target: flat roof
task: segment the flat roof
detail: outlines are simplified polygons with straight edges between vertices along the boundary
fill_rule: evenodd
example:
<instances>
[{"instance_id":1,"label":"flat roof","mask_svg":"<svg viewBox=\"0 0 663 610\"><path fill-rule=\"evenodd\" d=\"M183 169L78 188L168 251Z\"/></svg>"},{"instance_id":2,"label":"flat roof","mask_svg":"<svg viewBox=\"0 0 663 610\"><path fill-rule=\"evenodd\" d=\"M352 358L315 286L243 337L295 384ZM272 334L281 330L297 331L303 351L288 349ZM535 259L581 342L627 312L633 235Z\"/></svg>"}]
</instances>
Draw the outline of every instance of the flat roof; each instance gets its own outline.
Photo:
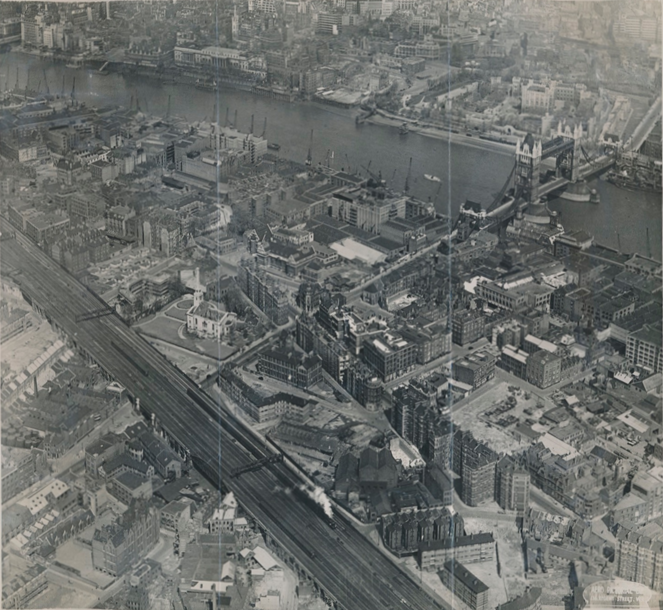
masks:
<instances>
[{"instance_id":1,"label":"flat roof","mask_svg":"<svg viewBox=\"0 0 663 610\"><path fill-rule=\"evenodd\" d=\"M423 541L419 543L419 551L430 551L483 544L494 543L494 538L492 532L482 532L474 534L461 536L455 538L451 537L445 539L437 540Z\"/></svg>"},{"instance_id":2,"label":"flat roof","mask_svg":"<svg viewBox=\"0 0 663 610\"><path fill-rule=\"evenodd\" d=\"M488 591L489 587L468 570L461 563L454 559L445 562L444 567L446 571L453 575L454 579L459 581L470 590L476 594L482 593Z\"/></svg>"}]
</instances>

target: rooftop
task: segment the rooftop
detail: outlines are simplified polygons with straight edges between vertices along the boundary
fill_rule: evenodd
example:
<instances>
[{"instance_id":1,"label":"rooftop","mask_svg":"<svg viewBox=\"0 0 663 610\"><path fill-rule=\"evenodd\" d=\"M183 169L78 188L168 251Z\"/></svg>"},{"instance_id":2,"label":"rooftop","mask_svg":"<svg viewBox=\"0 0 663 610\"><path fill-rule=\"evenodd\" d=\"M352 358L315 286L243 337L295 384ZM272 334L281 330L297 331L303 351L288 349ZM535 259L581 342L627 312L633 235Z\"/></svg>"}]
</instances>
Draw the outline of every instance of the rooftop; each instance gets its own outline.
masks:
<instances>
[{"instance_id":1,"label":"rooftop","mask_svg":"<svg viewBox=\"0 0 663 610\"><path fill-rule=\"evenodd\" d=\"M444 565L445 570L449 573L458 581L464 585L475 594L479 594L488 591L489 587L476 577L459 562L453 559L446 562Z\"/></svg>"}]
</instances>

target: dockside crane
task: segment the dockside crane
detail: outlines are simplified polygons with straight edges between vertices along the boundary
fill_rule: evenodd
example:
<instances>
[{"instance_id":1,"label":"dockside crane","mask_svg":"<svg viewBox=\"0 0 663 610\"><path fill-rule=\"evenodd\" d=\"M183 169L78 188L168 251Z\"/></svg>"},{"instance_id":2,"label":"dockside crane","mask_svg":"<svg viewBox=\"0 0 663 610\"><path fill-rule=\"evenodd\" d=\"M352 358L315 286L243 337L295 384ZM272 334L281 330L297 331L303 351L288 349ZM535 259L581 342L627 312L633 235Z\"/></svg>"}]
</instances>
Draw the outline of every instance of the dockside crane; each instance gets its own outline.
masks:
<instances>
[{"instance_id":1,"label":"dockside crane","mask_svg":"<svg viewBox=\"0 0 663 610\"><path fill-rule=\"evenodd\" d=\"M49 95L50 97L50 91L46 74L45 69L43 69L43 75L45 83L46 89L46 95Z\"/></svg>"},{"instance_id":2,"label":"dockside crane","mask_svg":"<svg viewBox=\"0 0 663 610\"><path fill-rule=\"evenodd\" d=\"M264 122L263 129L262 133L260 137L264 139L266 134L267 124L267 117L265 117Z\"/></svg>"},{"instance_id":3,"label":"dockside crane","mask_svg":"<svg viewBox=\"0 0 663 610\"><path fill-rule=\"evenodd\" d=\"M434 199L434 202L437 202L439 198L439 194L441 190L442 185L441 181L436 191Z\"/></svg>"},{"instance_id":4,"label":"dockside crane","mask_svg":"<svg viewBox=\"0 0 663 610\"><path fill-rule=\"evenodd\" d=\"M251 117L250 134L253 135L254 129L254 116L252 113Z\"/></svg>"},{"instance_id":5,"label":"dockside crane","mask_svg":"<svg viewBox=\"0 0 663 610\"><path fill-rule=\"evenodd\" d=\"M306 159L306 166L310 167L312 164L312 150L313 132L313 128L311 131L310 137L310 141L307 158Z\"/></svg>"},{"instance_id":6,"label":"dockside crane","mask_svg":"<svg viewBox=\"0 0 663 610\"><path fill-rule=\"evenodd\" d=\"M381 186L383 183L381 172L377 174L370 169L371 164L372 160L369 160L369 162L367 166L361 166L368 174L378 186Z\"/></svg>"},{"instance_id":7,"label":"dockside crane","mask_svg":"<svg viewBox=\"0 0 663 610\"><path fill-rule=\"evenodd\" d=\"M404 189L404 193L408 193L410 189L410 183L412 164L412 157L410 157L409 162L408 171L405 182Z\"/></svg>"}]
</instances>

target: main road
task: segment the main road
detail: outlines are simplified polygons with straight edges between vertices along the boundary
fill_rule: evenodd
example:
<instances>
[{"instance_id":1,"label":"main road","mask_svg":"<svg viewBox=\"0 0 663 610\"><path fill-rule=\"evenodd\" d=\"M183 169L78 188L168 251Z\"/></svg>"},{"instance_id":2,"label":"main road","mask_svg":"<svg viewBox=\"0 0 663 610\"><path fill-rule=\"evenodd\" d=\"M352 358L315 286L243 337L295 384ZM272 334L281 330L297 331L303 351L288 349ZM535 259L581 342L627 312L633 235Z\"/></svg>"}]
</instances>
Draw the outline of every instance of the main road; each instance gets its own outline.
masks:
<instances>
[{"instance_id":1,"label":"main road","mask_svg":"<svg viewBox=\"0 0 663 610\"><path fill-rule=\"evenodd\" d=\"M18 232L17 238L0 240L0 271L4 277L11 276L21 289L77 346L86 352L111 376L124 385L132 396L140 399L141 409L149 416L154 415L160 424L176 442L189 451L194 462L213 483L233 491L241 504L309 573L337 606L349 610L403 609L426 610L450 607L440 600L434 600L406 573L397 566L337 512L334 517L336 528L332 529L314 506L301 498L295 490L303 481L285 463L277 463L235 478L229 476L233 470L253 460L269 455L271 450L233 418L231 414L210 397L114 314L77 323L77 316L102 307L102 301Z\"/></svg>"}]
</instances>

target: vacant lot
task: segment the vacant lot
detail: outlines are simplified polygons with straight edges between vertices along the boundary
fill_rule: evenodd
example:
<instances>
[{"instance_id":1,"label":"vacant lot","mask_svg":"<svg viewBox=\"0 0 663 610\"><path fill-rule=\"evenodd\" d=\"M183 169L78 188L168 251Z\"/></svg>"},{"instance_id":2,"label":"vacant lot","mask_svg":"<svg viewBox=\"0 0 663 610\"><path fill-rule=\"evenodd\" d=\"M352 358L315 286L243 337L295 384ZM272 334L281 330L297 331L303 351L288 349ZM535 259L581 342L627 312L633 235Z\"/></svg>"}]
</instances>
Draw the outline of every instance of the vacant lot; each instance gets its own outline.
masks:
<instances>
[{"instance_id":1,"label":"vacant lot","mask_svg":"<svg viewBox=\"0 0 663 610\"><path fill-rule=\"evenodd\" d=\"M511 396L515 396L516 404L514 408L503 412L503 416L512 415L524 419L523 409L536 407L536 397L525 399L523 391L519 391L515 394L509 391L509 384L505 382L498 382L494 379L490 382L493 386L488 393L484 393L474 401L470 397L469 402L453 414L454 425L463 429L471 430L475 438L484 442L495 451L511 454L527 447L529 443L517 442L507 428L501 427L494 423L500 416L487 417L486 413L495 409L502 404Z\"/></svg>"},{"instance_id":2,"label":"vacant lot","mask_svg":"<svg viewBox=\"0 0 663 610\"><path fill-rule=\"evenodd\" d=\"M525 592L526 585L531 583L524 577L524 559L521 538L515 523L487 519L471 518L467 517L465 521L465 529L468 534L472 534L480 532L492 532L496 542L500 565L500 575L497 574L497 561L467 565L468 569L487 585L491 588L497 603L502 603Z\"/></svg>"},{"instance_id":3,"label":"vacant lot","mask_svg":"<svg viewBox=\"0 0 663 610\"><path fill-rule=\"evenodd\" d=\"M95 583L101 587L105 587L114 580L112 577L94 569L92 563L92 557L91 548L73 538L62 545L56 550L56 560L61 564L77 571L84 578Z\"/></svg>"},{"instance_id":4,"label":"vacant lot","mask_svg":"<svg viewBox=\"0 0 663 610\"><path fill-rule=\"evenodd\" d=\"M90 608L94 607L98 600L97 596L91 593L75 590L57 585L53 583L49 583L47 590L29 602L28 608Z\"/></svg>"}]
</instances>

